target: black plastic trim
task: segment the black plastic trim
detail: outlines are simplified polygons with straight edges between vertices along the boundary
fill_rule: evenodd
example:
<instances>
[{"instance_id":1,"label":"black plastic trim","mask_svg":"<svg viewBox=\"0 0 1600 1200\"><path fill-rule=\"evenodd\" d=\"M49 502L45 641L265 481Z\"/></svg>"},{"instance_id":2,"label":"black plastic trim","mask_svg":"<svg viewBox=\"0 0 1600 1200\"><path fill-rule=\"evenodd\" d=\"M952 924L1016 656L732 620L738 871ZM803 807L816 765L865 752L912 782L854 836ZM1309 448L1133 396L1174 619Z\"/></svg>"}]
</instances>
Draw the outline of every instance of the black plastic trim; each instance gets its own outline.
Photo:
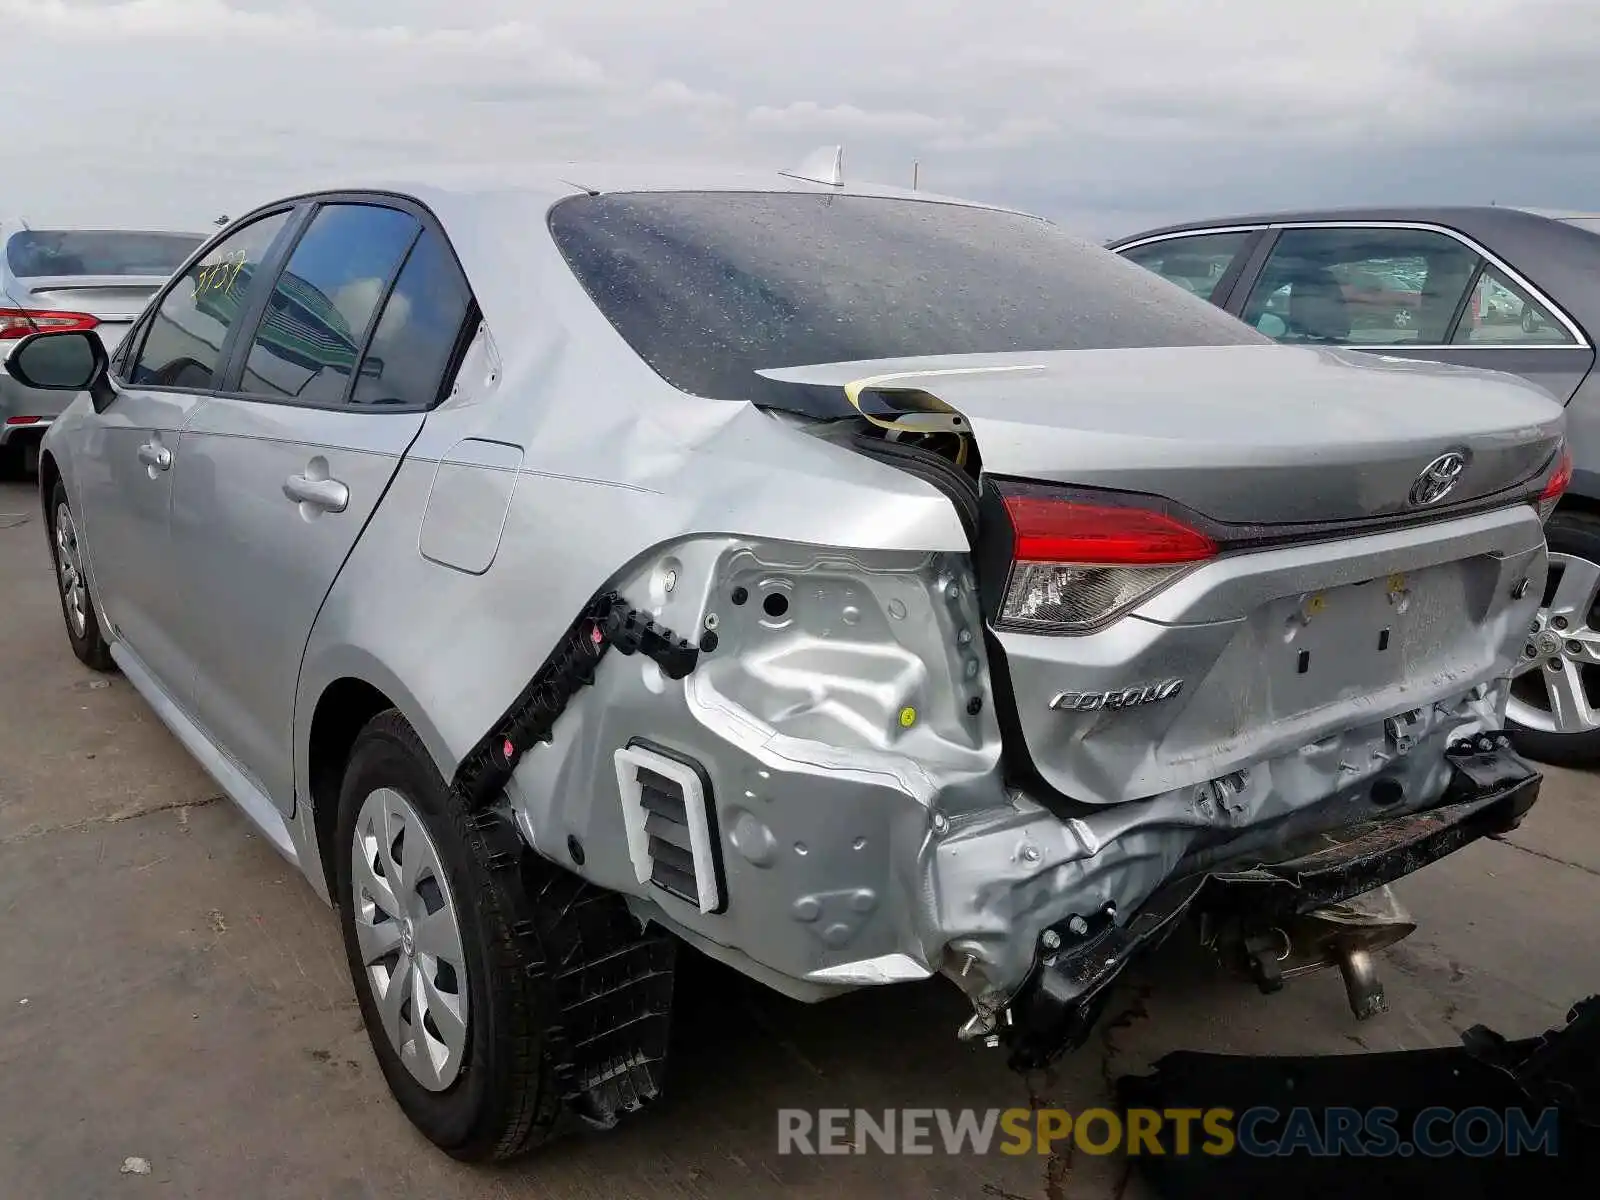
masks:
<instances>
[{"instance_id":1,"label":"black plastic trim","mask_svg":"<svg viewBox=\"0 0 1600 1200\"><path fill-rule=\"evenodd\" d=\"M1254 854L1167 882L1120 926L1109 909L1086 919L1086 930L1074 935L1069 918L1053 926L1060 949L1041 955L1011 1004L1014 1023L1005 1027L1012 1068L1021 1071L1036 1069L1085 1042L1103 1008L1113 983L1131 961L1158 946L1188 912L1244 916L1272 925L1400 879L1482 837L1499 835L1515 827L1538 799L1542 777L1506 750L1474 754L1471 747L1450 752L1457 769L1450 787L1434 806L1343 830L1332 840L1321 834L1307 840L1308 849L1296 857L1264 863ZM1499 784L1487 787L1459 761L1465 754L1479 759L1479 771L1494 763Z\"/></svg>"},{"instance_id":2,"label":"black plastic trim","mask_svg":"<svg viewBox=\"0 0 1600 1200\"><path fill-rule=\"evenodd\" d=\"M718 905L710 913L719 915L727 910L729 901L722 850L722 842L716 807L715 794L710 776L702 764L691 756L646 738L635 736L628 741L627 747L641 749L671 760L693 771L700 782L704 802Z\"/></svg>"}]
</instances>

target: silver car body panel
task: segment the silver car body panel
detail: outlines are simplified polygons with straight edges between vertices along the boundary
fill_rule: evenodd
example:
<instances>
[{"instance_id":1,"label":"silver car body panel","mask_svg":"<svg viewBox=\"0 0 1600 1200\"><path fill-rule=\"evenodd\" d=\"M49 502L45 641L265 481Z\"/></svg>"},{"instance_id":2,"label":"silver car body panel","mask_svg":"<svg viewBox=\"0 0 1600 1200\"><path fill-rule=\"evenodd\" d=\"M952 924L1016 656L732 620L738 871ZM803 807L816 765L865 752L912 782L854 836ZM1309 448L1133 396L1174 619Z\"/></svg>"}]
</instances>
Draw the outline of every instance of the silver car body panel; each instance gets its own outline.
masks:
<instances>
[{"instance_id":1,"label":"silver car body panel","mask_svg":"<svg viewBox=\"0 0 1600 1200\"><path fill-rule=\"evenodd\" d=\"M96 585L134 682L223 784L328 895L311 809L311 724L330 687L353 678L379 690L408 718L446 779L492 727L587 602L608 587L683 636L719 638L691 675L674 683L645 657L612 657L510 779L504 801L532 846L570 867L569 837L586 847L580 873L750 975L804 999L945 970L982 1005L1000 1004L1026 975L1038 930L1099 899L1131 912L1203 838L1256 829L1266 848L1292 831L1351 823L1380 776L1402 787L1401 811L1437 800L1445 785L1444 741L1500 724L1509 665L1538 598L1545 557L1537 513L1527 502L1332 541L1226 556L1198 567L1096 635L1072 637L1002 634L1030 750L1045 777L1084 806L1071 820L1008 783L968 537L950 501L930 484L745 403L688 396L653 373L591 302L537 216L576 188L563 184L482 187L383 185L427 205L451 237L484 318L448 400L421 419L201 400L161 421L121 399L99 415L80 397L45 440L76 502L162 485L125 465L143 431L177 439L168 528L155 509L119 550L105 501L90 504L85 535ZM1533 475L1561 433L1561 409L1519 382L1254 346L1246 350L1048 355L1051 391L963 383L945 398L972 419L980 452L1041 478L1148 484L1229 515L1298 511L1308 489L1341 513L1390 512L1421 466L1450 445L1440 412L1455 410L1488 480ZM638 882L612 758L639 735L699 760L708 775L729 903L717 914ZM1316 693L1250 661L1282 637L1307 595L1327 592L1328 657L1378 613L1406 604L1418 616L1388 665L1333 663ZM1151 682L1181 671L1189 683L1178 699L1114 714L1052 711L1054 693ZM610 176L553 172L598 187L835 192L800 180L663 173ZM351 489L349 511L306 516L282 492L283 479L320 457ZM141 617L138 555L154 544L189 599L186 613ZM1371 461L1387 462L1368 494L1336 479ZM1274 383L1311 393L1303 411L1284 413ZM1397 750L1385 721L1403 713L1414 736ZM1192 466L1252 478L1221 488ZM1209 434L1194 414L1214 404L1221 428Z\"/></svg>"}]
</instances>

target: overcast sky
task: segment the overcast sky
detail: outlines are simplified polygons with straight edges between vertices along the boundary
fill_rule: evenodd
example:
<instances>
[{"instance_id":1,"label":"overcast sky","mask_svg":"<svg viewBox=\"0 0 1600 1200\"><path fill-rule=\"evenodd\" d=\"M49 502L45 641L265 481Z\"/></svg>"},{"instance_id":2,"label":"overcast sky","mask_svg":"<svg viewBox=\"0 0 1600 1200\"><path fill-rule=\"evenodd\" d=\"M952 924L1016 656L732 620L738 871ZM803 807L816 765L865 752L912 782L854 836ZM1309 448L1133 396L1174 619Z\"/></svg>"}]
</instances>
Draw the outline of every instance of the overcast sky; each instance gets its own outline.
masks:
<instances>
[{"instance_id":1,"label":"overcast sky","mask_svg":"<svg viewBox=\"0 0 1600 1200\"><path fill-rule=\"evenodd\" d=\"M1172 219L1264 207L1371 202L1489 202L1600 208L1600 1L1586 0L799 0L0 0L6 130L0 138L0 210L42 221L106 221L195 227L342 166L363 171L414 162L632 158L712 160L782 169L821 143L844 143L847 175L907 183L919 159L924 187L1030 207L1098 239Z\"/></svg>"}]
</instances>

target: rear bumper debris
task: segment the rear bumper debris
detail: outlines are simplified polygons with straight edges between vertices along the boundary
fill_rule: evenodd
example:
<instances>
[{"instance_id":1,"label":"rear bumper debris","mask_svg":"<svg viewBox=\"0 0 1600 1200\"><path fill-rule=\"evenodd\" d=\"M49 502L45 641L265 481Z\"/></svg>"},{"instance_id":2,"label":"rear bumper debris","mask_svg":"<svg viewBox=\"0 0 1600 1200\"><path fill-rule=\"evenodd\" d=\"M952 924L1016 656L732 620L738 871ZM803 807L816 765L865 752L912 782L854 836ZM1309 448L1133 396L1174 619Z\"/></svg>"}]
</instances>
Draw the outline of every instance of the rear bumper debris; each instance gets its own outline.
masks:
<instances>
[{"instance_id":1,"label":"rear bumper debris","mask_svg":"<svg viewBox=\"0 0 1600 1200\"><path fill-rule=\"evenodd\" d=\"M1260 865L1253 859L1213 865L1200 872L1181 875L1155 892L1136 914L1119 925L1114 907L1046 929L1033 971L1011 1004L1000 1030L1016 1070L1039 1067L1083 1043L1095 1023L1113 982L1136 957L1160 944L1186 914L1235 925L1246 940L1303 919L1316 911L1382 887L1485 836L1496 836L1514 829L1537 799L1542 777L1489 735L1486 741L1456 742L1447 756L1455 774L1449 788L1434 806L1317 835L1279 861Z\"/></svg>"}]
</instances>

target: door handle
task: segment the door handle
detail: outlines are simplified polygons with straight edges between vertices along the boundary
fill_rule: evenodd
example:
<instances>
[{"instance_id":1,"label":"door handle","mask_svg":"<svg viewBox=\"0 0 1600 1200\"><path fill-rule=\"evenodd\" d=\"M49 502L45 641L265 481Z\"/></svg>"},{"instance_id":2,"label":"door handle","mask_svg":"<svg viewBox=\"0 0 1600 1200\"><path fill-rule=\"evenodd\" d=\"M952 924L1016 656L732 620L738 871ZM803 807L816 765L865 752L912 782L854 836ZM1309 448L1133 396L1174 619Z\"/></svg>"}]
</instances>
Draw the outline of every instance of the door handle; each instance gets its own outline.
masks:
<instances>
[{"instance_id":1,"label":"door handle","mask_svg":"<svg viewBox=\"0 0 1600 1200\"><path fill-rule=\"evenodd\" d=\"M337 513L345 510L349 500L349 488L340 481L328 478L314 479L302 474L289 476L283 486L284 495L293 502L309 504L325 511Z\"/></svg>"},{"instance_id":2,"label":"door handle","mask_svg":"<svg viewBox=\"0 0 1600 1200\"><path fill-rule=\"evenodd\" d=\"M172 456L170 449L147 441L138 448L138 457L140 462L149 467L162 471L168 470L171 466Z\"/></svg>"}]
</instances>

